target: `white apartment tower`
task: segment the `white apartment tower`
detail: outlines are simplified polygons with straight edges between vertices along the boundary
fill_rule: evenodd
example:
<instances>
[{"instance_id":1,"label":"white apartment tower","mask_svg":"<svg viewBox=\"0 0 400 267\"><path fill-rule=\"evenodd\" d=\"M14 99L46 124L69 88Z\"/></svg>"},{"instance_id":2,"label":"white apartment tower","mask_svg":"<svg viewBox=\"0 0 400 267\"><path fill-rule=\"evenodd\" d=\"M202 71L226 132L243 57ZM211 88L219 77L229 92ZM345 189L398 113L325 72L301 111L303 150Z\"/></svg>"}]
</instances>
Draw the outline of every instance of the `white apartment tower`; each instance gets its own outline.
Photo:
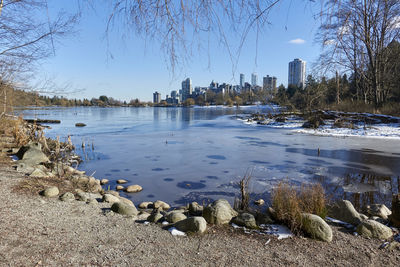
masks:
<instances>
[{"instance_id":1,"label":"white apartment tower","mask_svg":"<svg viewBox=\"0 0 400 267\"><path fill-rule=\"evenodd\" d=\"M257 85L258 80L257 82L258 78L258 77L256 73L252 73L251 78L251 83L252 87L258 86Z\"/></svg>"},{"instance_id":2,"label":"white apartment tower","mask_svg":"<svg viewBox=\"0 0 400 267\"><path fill-rule=\"evenodd\" d=\"M306 79L306 61L304 61L300 59L295 59L289 63L288 85L295 85L301 88L304 88Z\"/></svg>"},{"instance_id":3,"label":"white apartment tower","mask_svg":"<svg viewBox=\"0 0 400 267\"><path fill-rule=\"evenodd\" d=\"M240 76L240 89L241 91L244 87L245 81L245 75L241 73Z\"/></svg>"}]
</instances>

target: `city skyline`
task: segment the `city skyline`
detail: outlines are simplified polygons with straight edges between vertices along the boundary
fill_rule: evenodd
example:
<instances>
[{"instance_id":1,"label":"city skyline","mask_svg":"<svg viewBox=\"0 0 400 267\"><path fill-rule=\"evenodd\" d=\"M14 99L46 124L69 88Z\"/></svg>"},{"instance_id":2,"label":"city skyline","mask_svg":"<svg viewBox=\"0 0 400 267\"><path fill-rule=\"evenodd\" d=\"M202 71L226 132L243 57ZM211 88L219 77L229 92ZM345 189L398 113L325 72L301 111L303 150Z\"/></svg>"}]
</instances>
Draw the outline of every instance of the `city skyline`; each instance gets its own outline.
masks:
<instances>
[{"instance_id":1,"label":"city skyline","mask_svg":"<svg viewBox=\"0 0 400 267\"><path fill-rule=\"evenodd\" d=\"M53 78L56 83L62 86L66 84L73 89L84 89L77 94L72 94L67 97L88 98L97 97L101 95L109 95L116 99L127 100L138 98L143 101L152 101L152 93L156 90L164 96L174 90L178 90L183 79L191 77L193 84L206 85L212 80L225 82L231 84L240 84L240 73L245 73L248 83L252 73L258 73L258 84L262 83L262 77L268 74L277 77L278 83L287 86L287 62L299 56L308 62L314 62L319 56L318 49L319 45L313 44L314 35L319 23L312 18L317 9L310 5L304 5L299 3L293 4L284 1L276 6L270 16L271 24L258 36L254 33L249 33L240 50L233 50L229 53L219 39L212 36L208 50L194 50L189 52L187 64L178 64L174 70L168 67L166 55L160 48L158 44L134 35L121 39L121 34L117 31L109 31L108 38L104 37L109 11L106 7L100 8L95 12L88 12L81 19L76 35L62 40L62 44L55 44L55 55L39 65L37 79ZM61 8L70 10L79 9L78 5L73 1L68 5L60 1L49 1L49 15L55 14ZM237 37L234 33L227 32L227 38L237 47ZM207 44L207 36L203 41Z\"/></svg>"}]
</instances>

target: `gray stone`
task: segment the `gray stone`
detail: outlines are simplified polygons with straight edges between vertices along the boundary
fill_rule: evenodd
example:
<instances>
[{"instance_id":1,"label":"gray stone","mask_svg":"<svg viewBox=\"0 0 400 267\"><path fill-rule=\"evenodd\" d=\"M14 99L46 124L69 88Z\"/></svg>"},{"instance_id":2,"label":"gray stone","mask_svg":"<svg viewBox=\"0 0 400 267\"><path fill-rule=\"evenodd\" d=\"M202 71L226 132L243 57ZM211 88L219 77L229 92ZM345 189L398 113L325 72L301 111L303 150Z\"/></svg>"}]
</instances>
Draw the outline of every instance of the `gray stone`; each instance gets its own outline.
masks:
<instances>
[{"instance_id":1,"label":"gray stone","mask_svg":"<svg viewBox=\"0 0 400 267\"><path fill-rule=\"evenodd\" d=\"M111 210L114 212L124 215L134 216L138 214L138 212L135 206L132 206L123 202L116 202L111 206Z\"/></svg>"},{"instance_id":2,"label":"gray stone","mask_svg":"<svg viewBox=\"0 0 400 267\"><path fill-rule=\"evenodd\" d=\"M126 204L133 206L134 206L134 203L129 199L123 197L119 197L119 199L120 201L125 203Z\"/></svg>"},{"instance_id":3,"label":"gray stone","mask_svg":"<svg viewBox=\"0 0 400 267\"><path fill-rule=\"evenodd\" d=\"M163 215L158 211L160 210L153 210L149 217L146 219L150 222L156 223L157 222L163 218Z\"/></svg>"},{"instance_id":4,"label":"gray stone","mask_svg":"<svg viewBox=\"0 0 400 267\"><path fill-rule=\"evenodd\" d=\"M86 202L89 198L84 192L77 192L77 200L80 201Z\"/></svg>"},{"instance_id":5,"label":"gray stone","mask_svg":"<svg viewBox=\"0 0 400 267\"><path fill-rule=\"evenodd\" d=\"M203 212L204 208L201 204L200 206L197 202L193 202L189 204L189 214L195 216L201 216Z\"/></svg>"},{"instance_id":6,"label":"gray stone","mask_svg":"<svg viewBox=\"0 0 400 267\"><path fill-rule=\"evenodd\" d=\"M17 155L21 160L18 162L23 162L31 166L37 165L41 163L46 163L50 162L48 158L42 151L42 147L40 143L35 142L31 142L25 146L21 147L19 151L18 150Z\"/></svg>"},{"instance_id":7,"label":"gray stone","mask_svg":"<svg viewBox=\"0 0 400 267\"><path fill-rule=\"evenodd\" d=\"M145 221L148 220L148 219L151 214L147 212L142 212L144 211L140 212L138 216L137 215L137 220L141 221Z\"/></svg>"},{"instance_id":8,"label":"gray stone","mask_svg":"<svg viewBox=\"0 0 400 267\"><path fill-rule=\"evenodd\" d=\"M200 233L200 234L205 232L207 228L207 223L205 219L202 217L199 216L195 217L191 217L180 221L174 224L173 226L179 230L185 232Z\"/></svg>"},{"instance_id":9,"label":"gray stone","mask_svg":"<svg viewBox=\"0 0 400 267\"><path fill-rule=\"evenodd\" d=\"M29 175L32 177L42 178L45 177L54 176L53 174L47 173L43 171L42 170L37 168L38 169L34 169L34 171Z\"/></svg>"},{"instance_id":10,"label":"gray stone","mask_svg":"<svg viewBox=\"0 0 400 267\"><path fill-rule=\"evenodd\" d=\"M101 179L100 182L101 185L109 184L107 183L109 182L108 179Z\"/></svg>"},{"instance_id":11,"label":"gray stone","mask_svg":"<svg viewBox=\"0 0 400 267\"><path fill-rule=\"evenodd\" d=\"M89 198L86 203L90 205L97 205L98 203L98 201L97 200L93 198Z\"/></svg>"},{"instance_id":12,"label":"gray stone","mask_svg":"<svg viewBox=\"0 0 400 267\"><path fill-rule=\"evenodd\" d=\"M392 230L388 227L376 221L372 220L366 220L359 224L356 229L357 233L364 237L382 239L382 240L390 238L393 234Z\"/></svg>"},{"instance_id":13,"label":"gray stone","mask_svg":"<svg viewBox=\"0 0 400 267\"><path fill-rule=\"evenodd\" d=\"M124 188L125 187L121 185L117 185L116 188L116 190L123 190Z\"/></svg>"},{"instance_id":14,"label":"gray stone","mask_svg":"<svg viewBox=\"0 0 400 267\"><path fill-rule=\"evenodd\" d=\"M238 215L238 213L234 210L232 208L228 201L224 199L219 199L210 204L206 207L205 207L203 212L203 216L208 223L219 225L224 224L228 224L231 220L234 217Z\"/></svg>"},{"instance_id":15,"label":"gray stone","mask_svg":"<svg viewBox=\"0 0 400 267\"><path fill-rule=\"evenodd\" d=\"M170 209L170 205L165 202L158 200L157 201L153 203L154 209L161 209L165 211L166 211Z\"/></svg>"},{"instance_id":16,"label":"gray stone","mask_svg":"<svg viewBox=\"0 0 400 267\"><path fill-rule=\"evenodd\" d=\"M108 190L103 193L105 194L110 194L114 196L119 197L119 193L116 191L112 190Z\"/></svg>"},{"instance_id":17,"label":"gray stone","mask_svg":"<svg viewBox=\"0 0 400 267\"><path fill-rule=\"evenodd\" d=\"M20 172L31 174L35 169L34 167L22 162L17 162L17 164L15 166L17 171Z\"/></svg>"},{"instance_id":18,"label":"gray stone","mask_svg":"<svg viewBox=\"0 0 400 267\"><path fill-rule=\"evenodd\" d=\"M144 209L149 209L154 207L153 204L153 202L142 202L139 204L139 208Z\"/></svg>"},{"instance_id":19,"label":"gray stone","mask_svg":"<svg viewBox=\"0 0 400 267\"><path fill-rule=\"evenodd\" d=\"M243 226L250 229L256 229L258 228L255 217L252 214L248 213L240 213L237 217L233 218L233 223L234 223L240 226Z\"/></svg>"},{"instance_id":20,"label":"gray stone","mask_svg":"<svg viewBox=\"0 0 400 267\"><path fill-rule=\"evenodd\" d=\"M113 203L120 202L120 198L110 194L104 194L102 199L103 201L104 202L109 203Z\"/></svg>"},{"instance_id":21,"label":"gray stone","mask_svg":"<svg viewBox=\"0 0 400 267\"><path fill-rule=\"evenodd\" d=\"M59 193L59 189L57 187L53 186L54 187L49 187L42 191L43 196L48 197L54 197L58 196Z\"/></svg>"},{"instance_id":22,"label":"gray stone","mask_svg":"<svg viewBox=\"0 0 400 267\"><path fill-rule=\"evenodd\" d=\"M128 181L123 179L120 179L118 180L117 181L118 184L123 184L128 183Z\"/></svg>"},{"instance_id":23,"label":"gray stone","mask_svg":"<svg viewBox=\"0 0 400 267\"><path fill-rule=\"evenodd\" d=\"M60 200L63 201L71 201L75 200L75 198L74 194L70 192L67 192L65 193L60 196Z\"/></svg>"},{"instance_id":24,"label":"gray stone","mask_svg":"<svg viewBox=\"0 0 400 267\"><path fill-rule=\"evenodd\" d=\"M355 209L351 202L347 200L340 200L334 204L329 210L329 215L334 218L351 224L356 225L360 224L363 219L362 219L360 215Z\"/></svg>"},{"instance_id":25,"label":"gray stone","mask_svg":"<svg viewBox=\"0 0 400 267\"><path fill-rule=\"evenodd\" d=\"M142 191L144 189L139 185L131 185L127 186L124 190L125 192L130 193L134 193Z\"/></svg>"},{"instance_id":26,"label":"gray stone","mask_svg":"<svg viewBox=\"0 0 400 267\"><path fill-rule=\"evenodd\" d=\"M321 217L317 216L317 215L305 213L301 215L302 219L302 230L310 236L311 238L327 242L331 242L333 237L331 228Z\"/></svg>"},{"instance_id":27,"label":"gray stone","mask_svg":"<svg viewBox=\"0 0 400 267\"><path fill-rule=\"evenodd\" d=\"M175 223L179 221L183 220L187 218L183 213L184 212L178 211L174 211L170 212L165 216L166 220L170 223Z\"/></svg>"}]
</instances>

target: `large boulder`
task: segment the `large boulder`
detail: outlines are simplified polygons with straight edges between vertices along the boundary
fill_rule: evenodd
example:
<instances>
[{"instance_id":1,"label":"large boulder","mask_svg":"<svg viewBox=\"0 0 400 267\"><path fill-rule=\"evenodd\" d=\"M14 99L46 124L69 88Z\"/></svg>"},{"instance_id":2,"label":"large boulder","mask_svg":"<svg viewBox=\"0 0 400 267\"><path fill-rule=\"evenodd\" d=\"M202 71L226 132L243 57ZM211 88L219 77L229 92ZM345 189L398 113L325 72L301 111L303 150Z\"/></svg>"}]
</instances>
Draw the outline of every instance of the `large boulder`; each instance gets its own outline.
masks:
<instances>
[{"instance_id":1,"label":"large boulder","mask_svg":"<svg viewBox=\"0 0 400 267\"><path fill-rule=\"evenodd\" d=\"M42 152L42 147L40 143L35 142L31 142L26 145L27 146L22 146L16 154L20 161L32 166L37 165L41 163L48 163L49 161L48 157Z\"/></svg>"},{"instance_id":2,"label":"large boulder","mask_svg":"<svg viewBox=\"0 0 400 267\"><path fill-rule=\"evenodd\" d=\"M175 223L179 221L183 220L187 218L186 215L184 215L182 211L171 211L165 216L166 220L170 223Z\"/></svg>"},{"instance_id":3,"label":"large boulder","mask_svg":"<svg viewBox=\"0 0 400 267\"><path fill-rule=\"evenodd\" d=\"M201 216L203 212L204 207L200 205L196 202L191 202L189 205L189 214L195 216Z\"/></svg>"},{"instance_id":4,"label":"large boulder","mask_svg":"<svg viewBox=\"0 0 400 267\"><path fill-rule=\"evenodd\" d=\"M71 201L75 200L75 198L74 194L70 192L67 192L65 193L60 196L60 200L63 201Z\"/></svg>"},{"instance_id":5,"label":"large boulder","mask_svg":"<svg viewBox=\"0 0 400 267\"><path fill-rule=\"evenodd\" d=\"M250 229L256 229L258 228L255 217L252 214L248 213L242 213L237 216L238 217L233 218L233 223L234 223L240 226L243 226Z\"/></svg>"},{"instance_id":6,"label":"large boulder","mask_svg":"<svg viewBox=\"0 0 400 267\"><path fill-rule=\"evenodd\" d=\"M111 210L117 213L124 215L134 216L138 214L138 212L135 206L130 205L123 202L116 202L111 206Z\"/></svg>"},{"instance_id":7,"label":"large boulder","mask_svg":"<svg viewBox=\"0 0 400 267\"><path fill-rule=\"evenodd\" d=\"M377 216L383 219L387 220L389 215L391 215L392 212L383 204L371 204L366 207L366 213L370 216Z\"/></svg>"},{"instance_id":8,"label":"large boulder","mask_svg":"<svg viewBox=\"0 0 400 267\"><path fill-rule=\"evenodd\" d=\"M104 194L102 199L103 201L104 202L109 203L113 203L120 202L120 198L116 196L109 194Z\"/></svg>"},{"instance_id":9,"label":"large boulder","mask_svg":"<svg viewBox=\"0 0 400 267\"><path fill-rule=\"evenodd\" d=\"M301 215L302 221L302 230L310 236L311 238L327 242L331 242L332 240L332 230L330 226L320 217L316 215L312 214L305 213Z\"/></svg>"},{"instance_id":10,"label":"large boulder","mask_svg":"<svg viewBox=\"0 0 400 267\"><path fill-rule=\"evenodd\" d=\"M54 197L58 196L59 192L59 189L55 186L51 187L49 187L42 191L42 195L46 197Z\"/></svg>"},{"instance_id":11,"label":"large boulder","mask_svg":"<svg viewBox=\"0 0 400 267\"><path fill-rule=\"evenodd\" d=\"M362 221L363 220L360 215L355 209L351 202L347 200L340 200L334 204L329 210L329 216L330 216L341 221L349 223L353 225L359 225Z\"/></svg>"},{"instance_id":12,"label":"large boulder","mask_svg":"<svg viewBox=\"0 0 400 267\"><path fill-rule=\"evenodd\" d=\"M224 224L228 224L231 220L232 218L237 216L239 214L234 210L233 210L231 206L227 200L223 199L219 199L210 204L206 207L205 207L203 212L203 216L208 223L213 224L219 225Z\"/></svg>"},{"instance_id":13,"label":"large boulder","mask_svg":"<svg viewBox=\"0 0 400 267\"><path fill-rule=\"evenodd\" d=\"M396 227L400 227L400 194L396 194L398 195L394 195L392 199L392 213L389 217L391 224Z\"/></svg>"},{"instance_id":14,"label":"large boulder","mask_svg":"<svg viewBox=\"0 0 400 267\"><path fill-rule=\"evenodd\" d=\"M207 223L205 219L202 217L198 216L196 217L191 217L180 221L174 224L173 226L179 230L184 232L203 233L206 231L207 227Z\"/></svg>"},{"instance_id":15,"label":"large boulder","mask_svg":"<svg viewBox=\"0 0 400 267\"><path fill-rule=\"evenodd\" d=\"M356 229L357 233L364 237L382 239L382 240L390 238L393 234L392 230L388 227L376 221L372 220L366 220L364 221L358 225Z\"/></svg>"},{"instance_id":16,"label":"large boulder","mask_svg":"<svg viewBox=\"0 0 400 267\"><path fill-rule=\"evenodd\" d=\"M128 186L123 190L128 193L133 193L142 191L144 189L139 185L130 185Z\"/></svg>"}]
</instances>

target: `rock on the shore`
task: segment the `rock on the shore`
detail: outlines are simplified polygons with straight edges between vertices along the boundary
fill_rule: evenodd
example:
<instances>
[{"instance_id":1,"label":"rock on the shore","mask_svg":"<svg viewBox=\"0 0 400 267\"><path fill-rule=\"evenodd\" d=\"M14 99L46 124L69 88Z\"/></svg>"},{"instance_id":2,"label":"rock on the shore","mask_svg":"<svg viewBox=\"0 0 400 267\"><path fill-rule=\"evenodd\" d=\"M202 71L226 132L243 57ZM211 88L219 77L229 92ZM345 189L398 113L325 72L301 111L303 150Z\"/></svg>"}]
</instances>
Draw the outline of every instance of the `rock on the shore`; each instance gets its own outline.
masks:
<instances>
[{"instance_id":1,"label":"rock on the shore","mask_svg":"<svg viewBox=\"0 0 400 267\"><path fill-rule=\"evenodd\" d=\"M148 220L148 219L151 214L146 212L142 212L144 211L138 213L140 214L137 216L137 220L141 221L145 221Z\"/></svg>"},{"instance_id":2,"label":"rock on the shore","mask_svg":"<svg viewBox=\"0 0 400 267\"><path fill-rule=\"evenodd\" d=\"M196 202L191 202L189 205L189 214L195 216L201 216L203 212L204 207L200 205Z\"/></svg>"},{"instance_id":3,"label":"rock on the shore","mask_svg":"<svg viewBox=\"0 0 400 267\"><path fill-rule=\"evenodd\" d=\"M219 225L224 224L228 224L231 220L234 217L238 215L238 213L234 210L232 208L228 201L224 199L219 199L210 204L206 207L205 207L203 212L203 216L208 223Z\"/></svg>"},{"instance_id":4,"label":"rock on the shore","mask_svg":"<svg viewBox=\"0 0 400 267\"><path fill-rule=\"evenodd\" d=\"M202 217L196 216L198 217L191 217L180 221L174 224L173 226L177 229L184 232L203 233L205 232L207 228L207 224L206 220Z\"/></svg>"},{"instance_id":5,"label":"rock on the shore","mask_svg":"<svg viewBox=\"0 0 400 267\"><path fill-rule=\"evenodd\" d=\"M161 210L166 211L170 209L170 205L163 201L157 200L157 201L153 203L154 209L163 209Z\"/></svg>"},{"instance_id":6,"label":"rock on the shore","mask_svg":"<svg viewBox=\"0 0 400 267\"><path fill-rule=\"evenodd\" d=\"M109 181L108 179L101 179L100 184L103 185L107 184Z\"/></svg>"},{"instance_id":7,"label":"rock on the shore","mask_svg":"<svg viewBox=\"0 0 400 267\"><path fill-rule=\"evenodd\" d=\"M138 214L138 212L135 206L132 206L123 202L116 202L111 206L111 210L115 212L120 214L125 215L133 216Z\"/></svg>"},{"instance_id":8,"label":"rock on the shore","mask_svg":"<svg viewBox=\"0 0 400 267\"><path fill-rule=\"evenodd\" d=\"M166 216L166 220L170 223L174 223L178 222L187 218L183 213L182 211L170 211Z\"/></svg>"},{"instance_id":9,"label":"rock on the shore","mask_svg":"<svg viewBox=\"0 0 400 267\"><path fill-rule=\"evenodd\" d=\"M26 145L27 146L22 146L17 153L18 158L28 165L32 166L37 165L41 163L45 163L49 162L49 160L47 156L42 152L42 147L40 143L35 142L31 142Z\"/></svg>"},{"instance_id":10,"label":"rock on the shore","mask_svg":"<svg viewBox=\"0 0 400 267\"><path fill-rule=\"evenodd\" d=\"M398 195L394 195L392 199L392 213L389 217L390 221L394 227L400 227L400 194L396 194Z\"/></svg>"},{"instance_id":11,"label":"rock on the shore","mask_svg":"<svg viewBox=\"0 0 400 267\"><path fill-rule=\"evenodd\" d=\"M117 181L118 184L123 184L128 183L128 181L123 179L120 179L118 180Z\"/></svg>"},{"instance_id":12,"label":"rock on the shore","mask_svg":"<svg viewBox=\"0 0 400 267\"><path fill-rule=\"evenodd\" d=\"M387 220L389 215L391 215L392 212L383 204L372 204L367 206L366 211L369 216L377 216L383 219Z\"/></svg>"},{"instance_id":13,"label":"rock on the shore","mask_svg":"<svg viewBox=\"0 0 400 267\"><path fill-rule=\"evenodd\" d=\"M153 202L141 202L138 207L142 209L148 209L153 208Z\"/></svg>"},{"instance_id":14,"label":"rock on the shore","mask_svg":"<svg viewBox=\"0 0 400 267\"><path fill-rule=\"evenodd\" d=\"M125 187L121 185L117 185L116 188L116 190L123 190L124 188Z\"/></svg>"},{"instance_id":15,"label":"rock on the shore","mask_svg":"<svg viewBox=\"0 0 400 267\"><path fill-rule=\"evenodd\" d=\"M391 237L393 235L392 230L388 227L376 221L372 220L366 220L359 224L356 229L357 233L364 237L382 239L387 239Z\"/></svg>"},{"instance_id":16,"label":"rock on the shore","mask_svg":"<svg viewBox=\"0 0 400 267\"><path fill-rule=\"evenodd\" d=\"M302 219L302 230L308 234L311 238L327 242L331 242L333 236L331 227L320 217L316 215L312 214L305 213L301 215Z\"/></svg>"},{"instance_id":17,"label":"rock on the shore","mask_svg":"<svg viewBox=\"0 0 400 267\"><path fill-rule=\"evenodd\" d=\"M54 186L53 187L49 187L42 191L42 195L46 197L54 197L58 196L59 192L59 191L58 187Z\"/></svg>"},{"instance_id":18,"label":"rock on the shore","mask_svg":"<svg viewBox=\"0 0 400 267\"><path fill-rule=\"evenodd\" d=\"M269 212L265 212L267 213L257 213L256 216L256 221L258 225L265 224L274 224L275 222L271 215L270 216Z\"/></svg>"},{"instance_id":19,"label":"rock on the shore","mask_svg":"<svg viewBox=\"0 0 400 267\"><path fill-rule=\"evenodd\" d=\"M74 194L70 192L67 192L65 193L60 196L60 200L63 201L71 201L75 200L75 198Z\"/></svg>"},{"instance_id":20,"label":"rock on the shore","mask_svg":"<svg viewBox=\"0 0 400 267\"><path fill-rule=\"evenodd\" d=\"M125 203L126 204L133 206L134 206L134 204L131 200L124 197L121 197L120 195L119 199L120 201Z\"/></svg>"},{"instance_id":21,"label":"rock on the shore","mask_svg":"<svg viewBox=\"0 0 400 267\"><path fill-rule=\"evenodd\" d=\"M334 218L351 224L356 226L360 224L363 220L360 215L355 209L351 202L347 200L339 200L331 207L329 211L329 215Z\"/></svg>"},{"instance_id":22,"label":"rock on the shore","mask_svg":"<svg viewBox=\"0 0 400 267\"><path fill-rule=\"evenodd\" d=\"M50 174L43 171L43 170L36 168L38 169L34 169L34 170L30 175L31 177L44 178L42 177L54 176L51 174L50 176Z\"/></svg>"},{"instance_id":23,"label":"rock on the shore","mask_svg":"<svg viewBox=\"0 0 400 267\"><path fill-rule=\"evenodd\" d=\"M146 219L150 222L156 223L157 222L163 218L163 216L160 212L160 211L156 209L154 210L153 210L149 217Z\"/></svg>"},{"instance_id":24,"label":"rock on the shore","mask_svg":"<svg viewBox=\"0 0 400 267\"><path fill-rule=\"evenodd\" d=\"M252 214L248 213L240 213L237 217L233 218L233 223L234 223L240 226L243 226L250 229L256 229L258 228L255 217Z\"/></svg>"},{"instance_id":25,"label":"rock on the shore","mask_svg":"<svg viewBox=\"0 0 400 267\"><path fill-rule=\"evenodd\" d=\"M259 199L255 201L254 200L254 204L258 206L261 206L265 204L265 201L263 199Z\"/></svg>"},{"instance_id":26,"label":"rock on the shore","mask_svg":"<svg viewBox=\"0 0 400 267\"><path fill-rule=\"evenodd\" d=\"M104 194L102 200L104 201L102 202L113 203L120 202L120 198L116 196L109 194Z\"/></svg>"},{"instance_id":27,"label":"rock on the shore","mask_svg":"<svg viewBox=\"0 0 400 267\"><path fill-rule=\"evenodd\" d=\"M139 185L130 185L128 186L123 190L128 193L133 193L142 191L144 189Z\"/></svg>"}]
</instances>

